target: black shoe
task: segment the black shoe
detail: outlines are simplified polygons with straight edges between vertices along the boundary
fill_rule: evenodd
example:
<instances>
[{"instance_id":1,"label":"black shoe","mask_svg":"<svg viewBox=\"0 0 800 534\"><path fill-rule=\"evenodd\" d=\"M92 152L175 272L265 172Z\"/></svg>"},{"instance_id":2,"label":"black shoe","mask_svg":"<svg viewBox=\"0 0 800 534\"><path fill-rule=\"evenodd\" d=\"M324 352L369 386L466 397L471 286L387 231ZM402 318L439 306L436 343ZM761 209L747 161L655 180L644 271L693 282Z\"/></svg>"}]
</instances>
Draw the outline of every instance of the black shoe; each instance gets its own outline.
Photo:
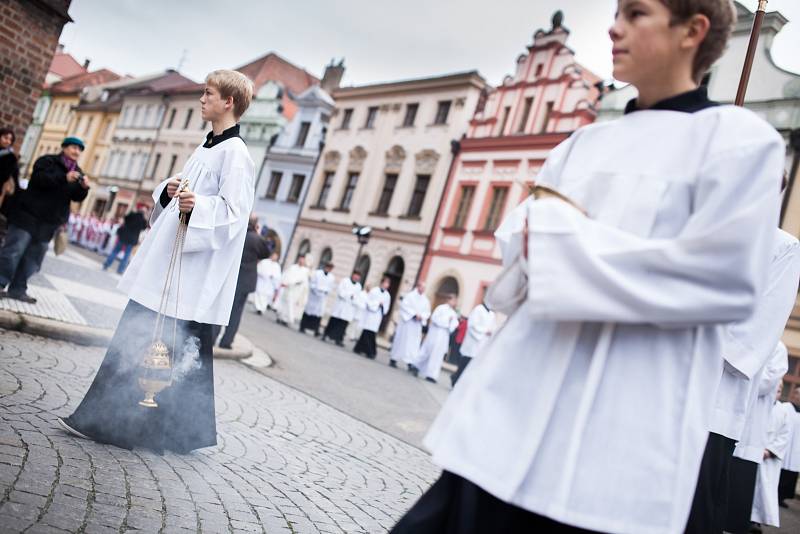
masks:
<instances>
[{"instance_id":1,"label":"black shoe","mask_svg":"<svg viewBox=\"0 0 800 534\"><path fill-rule=\"evenodd\" d=\"M436 380L430 377L425 377L425 380L432 383L436 384L437 382Z\"/></svg>"},{"instance_id":2,"label":"black shoe","mask_svg":"<svg viewBox=\"0 0 800 534\"><path fill-rule=\"evenodd\" d=\"M64 418L57 417L57 421L62 428L67 432L72 435L83 439L92 440L92 438L82 433L69 424Z\"/></svg>"},{"instance_id":3,"label":"black shoe","mask_svg":"<svg viewBox=\"0 0 800 534\"><path fill-rule=\"evenodd\" d=\"M28 295L27 293L15 294L7 293L5 296L12 299L31 304L37 304L37 299Z\"/></svg>"},{"instance_id":4,"label":"black shoe","mask_svg":"<svg viewBox=\"0 0 800 534\"><path fill-rule=\"evenodd\" d=\"M256 310L257 315L263 315L263 312L260 310Z\"/></svg>"},{"instance_id":5,"label":"black shoe","mask_svg":"<svg viewBox=\"0 0 800 534\"><path fill-rule=\"evenodd\" d=\"M321 335L318 332L314 332L314 337L318 337ZM324 338L323 339L324 341Z\"/></svg>"},{"instance_id":6,"label":"black shoe","mask_svg":"<svg viewBox=\"0 0 800 534\"><path fill-rule=\"evenodd\" d=\"M337 341L335 344L340 347L344 347L344 343L340 341Z\"/></svg>"},{"instance_id":7,"label":"black shoe","mask_svg":"<svg viewBox=\"0 0 800 534\"><path fill-rule=\"evenodd\" d=\"M784 508L789 508L787 504L786 504L784 500L780 500L778 504L779 504L779 507Z\"/></svg>"},{"instance_id":8,"label":"black shoe","mask_svg":"<svg viewBox=\"0 0 800 534\"><path fill-rule=\"evenodd\" d=\"M390 358L389 366L395 368L397 367L397 364L395 360L391 359Z\"/></svg>"}]
</instances>

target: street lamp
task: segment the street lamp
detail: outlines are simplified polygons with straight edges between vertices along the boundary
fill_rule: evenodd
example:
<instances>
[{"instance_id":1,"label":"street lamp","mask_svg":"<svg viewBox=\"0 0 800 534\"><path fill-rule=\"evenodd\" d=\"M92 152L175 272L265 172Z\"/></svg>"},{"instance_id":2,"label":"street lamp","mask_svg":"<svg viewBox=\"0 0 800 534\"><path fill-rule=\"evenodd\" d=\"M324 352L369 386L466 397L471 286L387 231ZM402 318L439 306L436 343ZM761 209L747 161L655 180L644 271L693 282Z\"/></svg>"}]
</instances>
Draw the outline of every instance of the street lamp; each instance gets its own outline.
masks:
<instances>
[{"instance_id":1,"label":"street lamp","mask_svg":"<svg viewBox=\"0 0 800 534\"><path fill-rule=\"evenodd\" d=\"M363 248L368 242L371 235L372 230L370 226L362 226L354 224L352 231L353 235L355 235L359 243L359 247L354 264L353 271L356 271L362 252Z\"/></svg>"}]
</instances>

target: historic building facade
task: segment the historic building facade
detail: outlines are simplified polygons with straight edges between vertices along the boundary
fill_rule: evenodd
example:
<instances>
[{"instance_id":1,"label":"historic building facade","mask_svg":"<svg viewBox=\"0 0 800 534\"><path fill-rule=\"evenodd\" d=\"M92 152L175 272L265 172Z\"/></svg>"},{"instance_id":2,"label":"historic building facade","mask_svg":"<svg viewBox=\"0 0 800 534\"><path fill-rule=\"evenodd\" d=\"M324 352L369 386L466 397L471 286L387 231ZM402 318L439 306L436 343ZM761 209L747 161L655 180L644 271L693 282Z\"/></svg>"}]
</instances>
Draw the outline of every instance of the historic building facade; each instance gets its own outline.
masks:
<instances>
[{"instance_id":1,"label":"historic building facade","mask_svg":"<svg viewBox=\"0 0 800 534\"><path fill-rule=\"evenodd\" d=\"M317 257L314 262L333 261L337 278L348 276L354 267L364 272L366 283L375 287L384 273L392 279L393 309L398 295L408 291L414 283L441 199L451 162L451 145L466 133L470 120L487 83L476 71L442 76L337 89L332 95L336 103L327 134L325 148L317 165L286 260L292 263L299 253L310 252ZM362 249L352 231L357 226L371 226L371 238ZM381 331L387 334L393 330L386 320Z\"/></svg>"},{"instance_id":2,"label":"historic building facade","mask_svg":"<svg viewBox=\"0 0 800 534\"><path fill-rule=\"evenodd\" d=\"M765 14L745 100L745 106L759 115L775 127L783 136L787 144L786 170L790 181L782 200L781 228L800 238L800 74L784 70L774 63L771 53L772 41L788 21L780 12L772 11ZM752 26L754 14L736 1L738 20L727 50L711 69L704 79L711 99L725 103L732 103L735 97ZM790 363L786 379L787 386L800 384L800 297L797 302L784 334L783 339L789 349ZM636 97L636 89L629 85L618 89L613 89L602 96L597 120L610 120L621 115L628 100ZM788 394L788 387L783 390Z\"/></svg>"},{"instance_id":3,"label":"historic building facade","mask_svg":"<svg viewBox=\"0 0 800 534\"><path fill-rule=\"evenodd\" d=\"M517 58L515 72L489 93L471 120L467 136L461 141L433 227L429 245L419 276L427 282L427 291L432 303L438 303L445 294L457 294L461 313L465 315L482 300L485 287L493 281L501 269L501 255L493 233L507 212L528 196L528 191L549 152L576 129L594 120L599 78L575 62L573 51L567 45L569 31L562 25L563 17L557 13L550 31L538 30L526 52Z\"/></svg>"},{"instance_id":4,"label":"historic building facade","mask_svg":"<svg viewBox=\"0 0 800 534\"><path fill-rule=\"evenodd\" d=\"M256 184L256 202L254 208L261 222L266 224L269 234L275 241L277 250L283 259L294 231L303 201L306 196L317 159L324 140L331 113L334 107L334 102L330 95L318 86L312 86L295 99L297 110L291 122L284 128L268 151L261 165Z\"/></svg>"}]
</instances>

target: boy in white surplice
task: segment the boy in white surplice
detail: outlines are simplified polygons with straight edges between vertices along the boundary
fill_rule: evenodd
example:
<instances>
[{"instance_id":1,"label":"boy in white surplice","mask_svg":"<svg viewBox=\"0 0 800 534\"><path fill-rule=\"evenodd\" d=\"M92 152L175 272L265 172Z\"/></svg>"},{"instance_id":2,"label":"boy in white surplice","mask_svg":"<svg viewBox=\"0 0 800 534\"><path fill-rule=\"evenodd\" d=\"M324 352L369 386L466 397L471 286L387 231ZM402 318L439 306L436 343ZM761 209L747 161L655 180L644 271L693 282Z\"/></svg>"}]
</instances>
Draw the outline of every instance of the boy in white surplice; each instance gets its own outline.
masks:
<instances>
[{"instance_id":1,"label":"boy in white surplice","mask_svg":"<svg viewBox=\"0 0 800 534\"><path fill-rule=\"evenodd\" d=\"M785 157L782 137L767 123L743 108L711 103L699 81L723 51L736 15L729 0L621 0L609 33L613 44L614 78L634 85L639 92L620 119L582 127L551 152L534 181L573 201L549 193L529 199L512 211L497 231L507 275L515 276L525 294L501 329L486 343L449 397L424 442L444 474L394 528L394 533L608 532L634 534L675 534L685 531L721 372L725 325L749 317L765 283L779 207L779 182Z\"/></svg>"},{"instance_id":2,"label":"boy in white surplice","mask_svg":"<svg viewBox=\"0 0 800 534\"><path fill-rule=\"evenodd\" d=\"M212 325L228 325L249 216L254 200L254 166L244 142L239 135L238 119L246 110L252 97L253 83L239 71L219 70L208 75L201 102L201 116L213 126L204 143L197 147L180 174L161 183L153 193L155 205L150 221L152 228L119 284L130 299L116 330L105 358L86 396L73 414L60 422L70 433L127 448L140 446L158 450L167 449L182 453L216 444L212 355ZM139 365L152 342L157 312L166 310L164 342L173 350L171 384L155 396L158 408L140 406ZM179 213L188 219L184 245L176 268L178 284L166 286L179 223ZM188 189L182 190L181 183L188 183Z\"/></svg>"}]
</instances>

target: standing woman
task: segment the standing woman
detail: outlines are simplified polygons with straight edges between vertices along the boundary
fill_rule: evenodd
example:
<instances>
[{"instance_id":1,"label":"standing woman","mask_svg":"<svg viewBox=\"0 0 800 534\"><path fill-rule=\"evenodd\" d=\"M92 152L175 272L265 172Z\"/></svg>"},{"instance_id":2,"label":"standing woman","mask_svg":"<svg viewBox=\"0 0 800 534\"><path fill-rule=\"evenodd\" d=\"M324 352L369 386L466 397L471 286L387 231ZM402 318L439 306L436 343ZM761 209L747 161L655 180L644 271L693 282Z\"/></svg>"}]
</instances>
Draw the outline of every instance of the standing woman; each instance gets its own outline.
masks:
<instances>
[{"instance_id":1,"label":"standing woman","mask_svg":"<svg viewBox=\"0 0 800 534\"><path fill-rule=\"evenodd\" d=\"M6 219L11 201L11 199L18 187L19 169L17 157L13 149L13 145L15 141L15 135L11 129L5 128L0 128L0 220L2 221L0 225L0 238L5 235L5 231L7 223Z\"/></svg>"}]
</instances>

